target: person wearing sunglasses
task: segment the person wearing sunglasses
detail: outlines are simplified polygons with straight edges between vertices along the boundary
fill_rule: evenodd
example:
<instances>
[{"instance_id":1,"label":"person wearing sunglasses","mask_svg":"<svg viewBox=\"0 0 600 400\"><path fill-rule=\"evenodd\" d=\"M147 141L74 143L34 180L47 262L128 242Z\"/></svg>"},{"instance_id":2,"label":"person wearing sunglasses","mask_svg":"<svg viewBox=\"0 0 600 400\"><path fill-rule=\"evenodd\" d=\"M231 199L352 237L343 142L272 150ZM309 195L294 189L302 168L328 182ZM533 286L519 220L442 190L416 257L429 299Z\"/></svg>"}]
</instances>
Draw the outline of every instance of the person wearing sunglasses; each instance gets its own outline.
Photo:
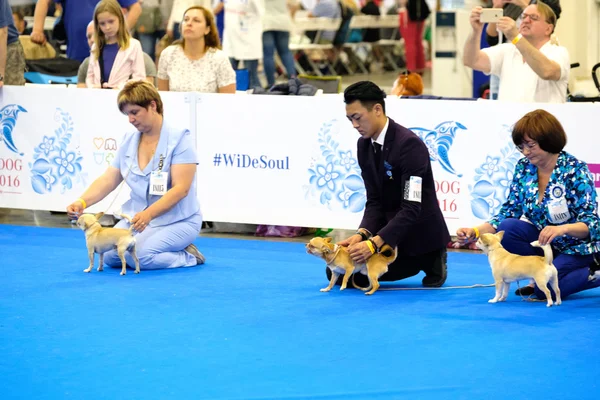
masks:
<instances>
[{"instance_id":1,"label":"person wearing sunglasses","mask_svg":"<svg viewBox=\"0 0 600 400\"><path fill-rule=\"evenodd\" d=\"M483 234L504 231L502 245L509 252L525 256L535 255L543 256L541 249L532 247L530 243L537 240L542 244L551 244L554 255L554 264L558 271L560 292L563 299L574 293L600 286L600 276L595 254L600 252L600 225L594 181L586 163L563 150L567 141L566 133L559 121L547 111L539 109L526 114L515 124L512 133L512 140L523 156L516 165L507 198L497 215L477 227L457 229L457 238L462 245L476 240ZM538 299L545 299L545 294L535 286L531 285L517 290L517 294L526 295L534 294Z\"/></svg>"},{"instance_id":2,"label":"person wearing sunglasses","mask_svg":"<svg viewBox=\"0 0 600 400\"><path fill-rule=\"evenodd\" d=\"M480 48L480 40L484 24L480 20L482 8L477 6L471 11L470 20L472 30L464 46L463 62L466 67L500 77L498 100L518 102L564 103L566 100L570 63L567 49L554 43L551 39L557 22L557 16L553 9L540 1L526 7L521 15L519 28L512 18L504 15L497 23L497 29L507 38L507 43L483 49Z\"/></svg>"}]
</instances>

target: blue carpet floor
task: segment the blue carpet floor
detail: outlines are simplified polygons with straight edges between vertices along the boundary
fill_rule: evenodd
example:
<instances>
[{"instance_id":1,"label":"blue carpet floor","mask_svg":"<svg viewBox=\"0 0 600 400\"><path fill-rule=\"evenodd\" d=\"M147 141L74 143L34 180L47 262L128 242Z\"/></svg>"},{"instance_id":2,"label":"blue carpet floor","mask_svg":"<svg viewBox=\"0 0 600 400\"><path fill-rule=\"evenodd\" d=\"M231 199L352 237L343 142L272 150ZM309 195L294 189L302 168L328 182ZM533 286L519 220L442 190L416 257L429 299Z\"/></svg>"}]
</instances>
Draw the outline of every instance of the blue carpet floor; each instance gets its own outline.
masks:
<instances>
[{"instance_id":1,"label":"blue carpet floor","mask_svg":"<svg viewBox=\"0 0 600 400\"><path fill-rule=\"evenodd\" d=\"M356 290L319 292L326 284L323 262L305 253L303 244L260 241L200 238L195 242L207 258L206 266L119 276L119 268L86 274L87 260L83 232L73 229L0 226L0 399L10 399L498 399L598 399L600 395L600 290L570 296L560 307L546 308L545 303L525 302L512 293L505 304L487 304L494 288L420 291L380 291L370 298ZM486 258L481 254L449 253L449 286L492 282ZM420 287L420 275L393 287Z\"/></svg>"}]
</instances>

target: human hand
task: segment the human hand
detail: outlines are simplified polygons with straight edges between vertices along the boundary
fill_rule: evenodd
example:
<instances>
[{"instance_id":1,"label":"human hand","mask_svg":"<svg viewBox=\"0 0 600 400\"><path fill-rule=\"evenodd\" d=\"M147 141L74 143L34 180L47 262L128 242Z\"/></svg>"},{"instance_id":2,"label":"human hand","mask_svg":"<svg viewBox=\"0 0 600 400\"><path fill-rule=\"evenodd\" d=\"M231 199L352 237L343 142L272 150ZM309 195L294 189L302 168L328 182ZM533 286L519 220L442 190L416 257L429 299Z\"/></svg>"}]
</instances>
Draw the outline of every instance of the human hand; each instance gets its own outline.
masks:
<instances>
[{"instance_id":1,"label":"human hand","mask_svg":"<svg viewBox=\"0 0 600 400\"><path fill-rule=\"evenodd\" d=\"M554 238L566 235L568 230L566 225L561 225L557 226L547 226L542 229L539 235L538 241L542 245L548 244L552 242Z\"/></svg>"},{"instance_id":2,"label":"human hand","mask_svg":"<svg viewBox=\"0 0 600 400\"><path fill-rule=\"evenodd\" d=\"M80 200L77 200L69 205L67 208L67 213L69 220L77 220L82 213L83 213L84 209L83 205Z\"/></svg>"},{"instance_id":3,"label":"human hand","mask_svg":"<svg viewBox=\"0 0 600 400\"><path fill-rule=\"evenodd\" d=\"M364 264L373 253L371 251L366 241L364 241L349 246L348 249L349 254L355 263Z\"/></svg>"},{"instance_id":4,"label":"human hand","mask_svg":"<svg viewBox=\"0 0 600 400\"><path fill-rule=\"evenodd\" d=\"M475 31L483 29L483 25L484 25L480 20L483 8L481 6L477 6L472 9L469 19L472 27Z\"/></svg>"},{"instance_id":5,"label":"human hand","mask_svg":"<svg viewBox=\"0 0 600 400\"><path fill-rule=\"evenodd\" d=\"M147 210L143 210L135 215L132 219L132 224L134 228L137 232L143 232L150 222L151 222L152 218L151 214Z\"/></svg>"},{"instance_id":6,"label":"human hand","mask_svg":"<svg viewBox=\"0 0 600 400\"><path fill-rule=\"evenodd\" d=\"M46 38L44 33L40 31L33 31L30 36L30 40L34 43L41 45L44 45L46 42Z\"/></svg>"},{"instance_id":7,"label":"human hand","mask_svg":"<svg viewBox=\"0 0 600 400\"><path fill-rule=\"evenodd\" d=\"M503 16L497 23L497 29L501 31L507 39L508 41L512 41L519 33L517 28L516 23L513 19L509 17Z\"/></svg>"},{"instance_id":8,"label":"human hand","mask_svg":"<svg viewBox=\"0 0 600 400\"><path fill-rule=\"evenodd\" d=\"M492 7L495 8L503 8L503 5L508 2L506 1L508 0L492 0Z\"/></svg>"},{"instance_id":9,"label":"human hand","mask_svg":"<svg viewBox=\"0 0 600 400\"><path fill-rule=\"evenodd\" d=\"M362 236L358 234L355 234L344 240L337 243L337 245L345 247L351 246L362 241Z\"/></svg>"},{"instance_id":10,"label":"human hand","mask_svg":"<svg viewBox=\"0 0 600 400\"><path fill-rule=\"evenodd\" d=\"M172 39L174 38L174 33L173 29L167 29L166 33L169 38Z\"/></svg>"},{"instance_id":11,"label":"human hand","mask_svg":"<svg viewBox=\"0 0 600 400\"><path fill-rule=\"evenodd\" d=\"M458 241L461 244L466 244L476 239L476 234L474 229L472 228L459 228L456 233Z\"/></svg>"}]
</instances>

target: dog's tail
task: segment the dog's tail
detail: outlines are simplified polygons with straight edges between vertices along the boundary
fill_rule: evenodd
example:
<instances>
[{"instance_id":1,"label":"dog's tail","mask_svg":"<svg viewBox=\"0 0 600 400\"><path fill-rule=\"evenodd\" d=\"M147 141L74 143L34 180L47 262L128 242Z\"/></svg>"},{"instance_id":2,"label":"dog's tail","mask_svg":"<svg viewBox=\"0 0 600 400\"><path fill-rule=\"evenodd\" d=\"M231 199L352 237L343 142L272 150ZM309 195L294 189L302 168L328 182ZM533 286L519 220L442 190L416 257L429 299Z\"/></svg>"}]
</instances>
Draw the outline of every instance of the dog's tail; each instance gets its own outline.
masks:
<instances>
[{"instance_id":1,"label":"dog's tail","mask_svg":"<svg viewBox=\"0 0 600 400\"><path fill-rule=\"evenodd\" d=\"M542 248L544 252L545 261L547 265L553 265L553 254L551 246L549 243L542 245L537 240L535 241L530 243L531 246L536 247Z\"/></svg>"},{"instance_id":2,"label":"dog's tail","mask_svg":"<svg viewBox=\"0 0 600 400\"><path fill-rule=\"evenodd\" d=\"M389 245L388 244L384 244L380 250L380 253L385 259L388 264L394 262L397 256L397 248L393 248Z\"/></svg>"},{"instance_id":3,"label":"dog's tail","mask_svg":"<svg viewBox=\"0 0 600 400\"><path fill-rule=\"evenodd\" d=\"M130 216L126 214L119 214L122 218L128 221L130 225L129 231L132 232L133 232L133 225L132 220Z\"/></svg>"}]
</instances>

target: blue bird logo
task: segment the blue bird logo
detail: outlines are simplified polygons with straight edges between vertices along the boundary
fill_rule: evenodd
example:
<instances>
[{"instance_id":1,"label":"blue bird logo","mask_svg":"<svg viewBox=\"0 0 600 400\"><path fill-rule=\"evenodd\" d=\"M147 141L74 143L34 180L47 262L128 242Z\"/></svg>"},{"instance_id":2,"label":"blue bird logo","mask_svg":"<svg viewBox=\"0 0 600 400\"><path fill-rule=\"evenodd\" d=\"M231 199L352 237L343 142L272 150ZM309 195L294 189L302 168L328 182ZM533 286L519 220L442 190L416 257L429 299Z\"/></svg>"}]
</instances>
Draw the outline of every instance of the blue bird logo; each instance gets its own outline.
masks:
<instances>
[{"instance_id":1,"label":"blue bird logo","mask_svg":"<svg viewBox=\"0 0 600 400\"><path fill-rule=\"evenodd\" d=\"M15 104L11 104L6 106L0 110L0 140L5 143L9 150L22 156L24 153L20 152L15 145L13 140L12 133L16 123L18 112L28 112L24 108Z\"/></svg>"},{"instance_id":2,"label":"blue bird logo","mask_svg":"<svg viewBox=\"0 0 600 400\"><path fill-rule=\"evenodd\" d=\"M449 151L458 130L466 130L467 128L458 122L452 121L446 121L439 124L432 130L420 127L408 128L423 140L429 150L430 158L432 162L438 161L444 170L459 177L463 175L457 173L451 164L449 158Z\"/></svg>"}]
</instances>

